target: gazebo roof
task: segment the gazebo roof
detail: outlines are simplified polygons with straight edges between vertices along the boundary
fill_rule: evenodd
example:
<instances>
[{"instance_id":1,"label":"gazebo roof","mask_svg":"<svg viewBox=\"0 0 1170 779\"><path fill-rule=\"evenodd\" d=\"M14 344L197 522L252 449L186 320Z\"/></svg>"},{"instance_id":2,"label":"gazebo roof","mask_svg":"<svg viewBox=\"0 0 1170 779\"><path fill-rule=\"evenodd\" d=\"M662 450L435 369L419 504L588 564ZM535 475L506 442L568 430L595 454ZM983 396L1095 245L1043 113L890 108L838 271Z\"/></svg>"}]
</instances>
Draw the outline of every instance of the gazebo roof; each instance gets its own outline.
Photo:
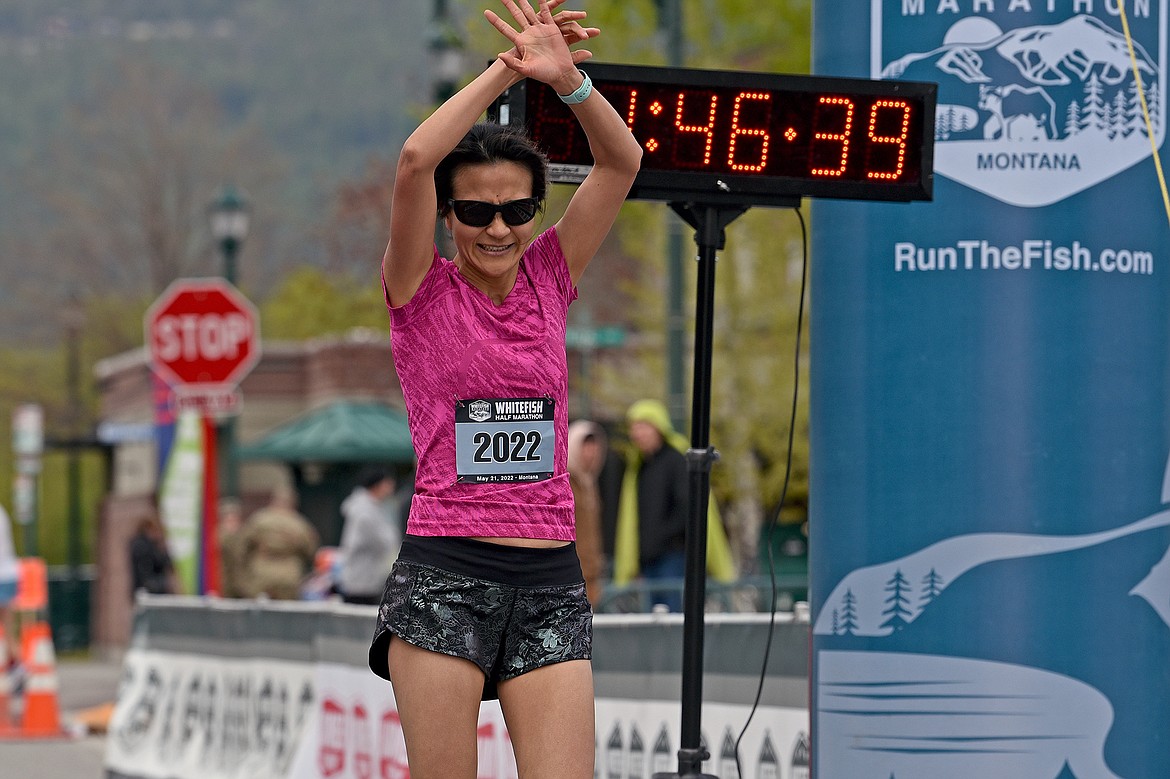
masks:
<instances>
[{"instance_id":1,"label":"gazebo roof","mask_svg":"<svg viewBox=\"0 0 1170 779\"><path fill-rule=\"evenodd\" d=\"M259 440L239 447L238 457L250 460L276 460L288 462L391 462L413 463L414 455L407 420L403 412L386 404L374 401L338 401L301 416L269 432Z\"/></svg>"}]
</instances>

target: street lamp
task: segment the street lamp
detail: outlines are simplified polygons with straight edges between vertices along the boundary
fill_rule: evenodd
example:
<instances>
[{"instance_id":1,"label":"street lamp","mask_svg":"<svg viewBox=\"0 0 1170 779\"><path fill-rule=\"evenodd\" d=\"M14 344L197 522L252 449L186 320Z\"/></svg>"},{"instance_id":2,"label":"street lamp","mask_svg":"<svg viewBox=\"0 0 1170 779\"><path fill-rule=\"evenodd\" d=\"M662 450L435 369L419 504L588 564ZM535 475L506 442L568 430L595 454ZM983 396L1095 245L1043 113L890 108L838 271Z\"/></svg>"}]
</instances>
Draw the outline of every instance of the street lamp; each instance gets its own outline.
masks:
<instances>
[{"instance_id":1,"label":"street lamp","mask_svg":"<svg viewBox=\"0 0 1170 779\"><path fill-rule=\"evenodd\" d=\"M209 207L209 218L212 235L219 245L224 261L224 276L228 282L234 285L237 281L236 257L248 233L250 218L250 208L246 199L233 187L229 185L222 190L219 196Z\"/></svg>"},{"instance_id":2,"label":"street lamp","mask_svg":"<svg viewBox=\"0 0 1170 779\"><path fill-rule=\"evenodd\" d=\"M427 46L430 58L432 101L439 106L456 93L463 70L463 43L450 18L447 0L434 0L431 20L427 34ZM453 247L441 221L435 221L434 240L443 255L449 257Z\"/></svg>"},{"instance_id":3,"label":"street lamp","mask_svg":"<svg viewBox=\"0 0 1170 779\"><path fill-rule=\"evenodd\" d=\"M433 98L436 104L441 104L454 94L463 71L463 44L449 17L446 0L435 0L428 38L428 45L432 61L433 83Z\"/></svg>"},{"instance_id":4,"label":"street lamp","mask_svg":"<svg viewBox=\"0 0 1170 779\"><path fill-rule=\"evenodd\" d=\"M222 189L220 195L209 207L210 232L218 244L223 257L223 277L234 286L237 281L237 255L248 233L250 218L250 208L247 200L233 187L229 185ZM219 482L222 486L222 494L228 498L238 498L238 476L236 468L235 417L230 415L221 420L217 428L218 450L221 454L220 477Z\"/></svg>"}]
</instances>

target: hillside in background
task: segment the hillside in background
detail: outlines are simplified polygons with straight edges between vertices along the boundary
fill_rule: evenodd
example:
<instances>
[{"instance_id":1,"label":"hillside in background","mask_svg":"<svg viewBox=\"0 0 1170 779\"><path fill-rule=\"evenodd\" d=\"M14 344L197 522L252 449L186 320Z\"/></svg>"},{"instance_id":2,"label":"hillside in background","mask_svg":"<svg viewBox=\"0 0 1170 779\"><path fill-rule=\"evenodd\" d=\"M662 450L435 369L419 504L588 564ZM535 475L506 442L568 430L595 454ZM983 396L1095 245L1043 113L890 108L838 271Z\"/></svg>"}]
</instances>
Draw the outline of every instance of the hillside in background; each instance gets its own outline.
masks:
<instances>
[{"instance_id":1,"label":"hillside in background","mask_svg":"<svg viewBox=\"0 0 1170 779\"><path fill-rule=\"evenodd\" d=\"M336 175L340 168L352 173L365 154L384 151L407 133L413 122L404 107L428 101L426 41L430 10L427 3L357 0L323 3L312 0L164 0L152 2L97 0L70 3L65 9L53 9L53 4L0 0L0 97L5 107L0 119L4 166L33 161L38 144L69 110L92 96L91 90L113 75L113 63L126 58L167 65L217 94L233 123L258 122L279 148L309 175Z\"/></svg>"},{"instance_id":2,"label":"hillside in background","mask_svg":"<svg viewBox=\"0 0 1170 779\"><path fill-rule=\"evenodd\" d=\"M100 230L83 228L139 218L151 197L178 214L170 219L188 231L177 237L176 268L184 273L214 274L217 261L202 224L202 210L228 175L249 190L257 224L242 260L241 285L263 293L286 268L317 259L320 226L339 181L358 175L371 157L390 158L430 104L432 92L427 44L432 3L401 0L201 0L76 0L68 4L0 0L0 199L0 339L7 342L46 339L44 310L56 302L51 289L101 287L104 278L123 292L151 295L133 256L153 249L143 239L95 248ZM151 159L127 159L135 149L112 144L147 131L138 115L168 97L181 105L169 107L171 117L187 104L186 130L163 140L182 147L164 170L149 173L167 180L156 195L128 192L132 164L147 169ZM126 279L110 269L120 252L128 255ZM127 95L135 78L159 94ZM209 95L206 107L195 98Z\"/></svg>"}]
</instances>

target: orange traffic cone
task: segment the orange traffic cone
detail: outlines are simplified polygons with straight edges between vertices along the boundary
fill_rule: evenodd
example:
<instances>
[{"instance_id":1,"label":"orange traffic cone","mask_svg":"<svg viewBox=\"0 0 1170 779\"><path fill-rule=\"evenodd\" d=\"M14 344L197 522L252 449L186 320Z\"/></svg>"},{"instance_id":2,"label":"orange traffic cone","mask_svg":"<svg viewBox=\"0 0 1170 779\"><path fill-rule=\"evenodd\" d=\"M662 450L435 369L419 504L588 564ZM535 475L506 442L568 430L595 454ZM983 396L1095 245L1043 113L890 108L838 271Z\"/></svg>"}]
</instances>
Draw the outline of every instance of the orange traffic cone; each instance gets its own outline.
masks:
<instances>
[{"instance_id":1,"label":"orange traffic cone","mask_svg":"<svg viewBox=\"0 0 1170 779\"><path fill-rule=\"evenodd\" d=\"M49 625L41 620L30 624L24 629L25 665L27 677L24 692L24 708L20 732L23 737L56 737L65 735L61 725L58 701L58 685L55 655Z\"/></svg>"},{"instance_id":2,"label":"orange traffic cone","mask_svg":"<svg viewBox=\"0 0 1170 779\"><path fill-rule=\"evenodd\" d=\"M11 692L11 683L9 673L10 658L8 656L7 638L3 626L0 624L0 738L12 735L16 731L11 715L10 702Z\"/></svg>"}]
</instances>

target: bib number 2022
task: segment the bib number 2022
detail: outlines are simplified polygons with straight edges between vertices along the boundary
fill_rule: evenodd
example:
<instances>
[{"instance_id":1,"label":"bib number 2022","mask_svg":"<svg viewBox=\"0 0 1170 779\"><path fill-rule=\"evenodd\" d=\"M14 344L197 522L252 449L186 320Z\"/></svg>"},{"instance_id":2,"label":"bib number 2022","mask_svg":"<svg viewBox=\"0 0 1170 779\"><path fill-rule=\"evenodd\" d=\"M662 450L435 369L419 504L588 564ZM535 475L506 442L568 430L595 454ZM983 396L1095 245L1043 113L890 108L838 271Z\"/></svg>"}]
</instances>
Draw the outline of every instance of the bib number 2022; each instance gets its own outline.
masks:
<instances>
[{"instance_id":1,"label":"bib number 2022","mask_svg":"<svg viewBox=\"0 0 1170 779\"><path fill-rule=\"evenodd\" d=\"M473 461L479 463L534 462L540 459L537 450L541 442L541 434L536 431L516 431L509 433L501 431L493 434L483 432L475 433L472 440L475 447Z\"/></svg>"}]
</instances>

